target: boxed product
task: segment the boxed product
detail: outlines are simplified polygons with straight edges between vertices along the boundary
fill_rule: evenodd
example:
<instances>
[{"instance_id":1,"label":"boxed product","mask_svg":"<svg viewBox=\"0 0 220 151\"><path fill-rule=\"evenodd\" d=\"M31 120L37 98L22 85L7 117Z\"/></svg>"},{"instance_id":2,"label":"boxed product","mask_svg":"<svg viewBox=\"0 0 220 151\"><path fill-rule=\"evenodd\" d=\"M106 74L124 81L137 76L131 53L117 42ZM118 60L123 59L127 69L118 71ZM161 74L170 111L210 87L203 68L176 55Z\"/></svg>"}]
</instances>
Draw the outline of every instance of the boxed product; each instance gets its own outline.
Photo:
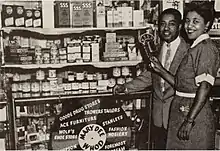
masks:
<instances>
[{"instance_id":1,"label":"boxed product","mask_svg":"<svg viewBox=\"0 0 220 151\"><path fill-rule=\"evenodd\" d=\"M83 25L82 16L83 18L82 6L82 2L80 1L73 1L71 4L71 8L72 12L71 10L72 20L72 26L75 27L82 27Z\"/></svg>"},{"instance_id":2,"label":"boxed product","mask_svg":"<svg viewBox=\"0 0 220 151\"><path fill-rule=\"evenodd\" d=\"M107 27L113 27L113 12L114 11L111 10L107 11Z\"/></svg>"},{"instance_id":3,"label":"boxed product","mask_svg":"<svg viewBox=\"0 0 220 151\"><path fill-rule=\"evenodd\" d=\"M25 16L24 14L25 18L25 27L33 27L33 10L31 9L26 9L25 12Z\"/></svg>"},{"instance_id":4,"label":"boxed product","mask_svg":"<svg viewBox=\"0 0 220 151\"><path fill-rule=\"evenodd\" d=\"M57 1L55 5L55 27L70 27L70 2L68 1Z\"/></svg>"},{"instance_id":5,"label":"boxed product","mask_svg":"<svg viewBox=\"0 0 220 151\"><path fill-rule=\"evenodd\" d=\"M10 27L14 26L14 14L15 14L14 10L14 6L12 5L2 5L2 10L1 14L2 18L2 26L5 27Z\"/></svg>"},{"instance_id":6,"label":"boxed product","mask_svg":"<svg viewBox=\"0 0 220 151\"><path fill-rule=\"evenodd\" d=\"M102 5L98 5L96 8L96 22L97 20L96 25L98 27L106 27L105 14L105 6Z\"/></svg>"},{"instance_id":7,"label":"boxed product","mask_svg":"<svg viewBox=\"0 0 220 151\"><path fill-rule=\"evenodd\" d=\"M132 27L132 7L122 7L122 17L123 15L122 20L122 27Z\"/></svg>"},{"instance_id":8,"label":"boxed product","mask_svg":"<svg viewBox=\"0 0 220 151\"><path fill-rule=\"evenodd\" d=\"M137 27L142 27L144 23L144 14L143 10L134 10L133 13L133 23L134 25L132 26Z\"/></svg>"},{"instance_id":9,"label":"boxed product","mask_svg":"<svg viewBox=\"0 0 220 151\"><path fill-rule=\"evenodd\" d=\"M38 9L35 9L33 15L33 27L37 28L38 27L42 27L43 26L42 23L42 10Z\"/></svg>"},{"instance_id":10,"label":"boxed product","mask_svg":"<svg viewBox=\"0 0 220 151\"><path fill-rule=\"evenodd\" d=\"M82 15L83 13L82 17L83 25L85 27L93 27L93 1L91 0L86 0L88 1L83 1L82 4Z\"/></svg>"},{"instance_id":11,"label":"boxed product","mask_svg":"<svg viewBox=\"0 0 220 151\"><path fill-rule=\"evenodd\" d=\"M25 14L24 7L22 6L14 6L15 12L15 17L14 15L15 19L15 26L18 27L24 27L24 18Z\"/></svg>"}]
</instances>

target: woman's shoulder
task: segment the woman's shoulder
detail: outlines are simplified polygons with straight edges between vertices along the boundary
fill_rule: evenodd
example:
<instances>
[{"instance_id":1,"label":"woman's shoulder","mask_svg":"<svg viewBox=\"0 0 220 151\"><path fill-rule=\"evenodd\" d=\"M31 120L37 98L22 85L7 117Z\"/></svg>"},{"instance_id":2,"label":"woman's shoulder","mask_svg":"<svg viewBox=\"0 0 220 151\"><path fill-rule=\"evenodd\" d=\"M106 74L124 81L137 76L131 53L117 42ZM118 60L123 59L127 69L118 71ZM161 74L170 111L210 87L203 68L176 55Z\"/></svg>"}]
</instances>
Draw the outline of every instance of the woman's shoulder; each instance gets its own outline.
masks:
<instances>
[{"instance_id":1,"label":"woman's shoulder","mask_svg":"<svg viewBox=\"0 0 220 151\"><path fill-rule=\"evenodd\" d=\"M212 53L219 54L219 51L215 44L214 44L210 38L209 38L207 39L206 39L202 41L195 47L193 48L196 49L198 51L207 51L205 52L209 51L210 53L214 52Z\"/></svg>"}]
</instances>

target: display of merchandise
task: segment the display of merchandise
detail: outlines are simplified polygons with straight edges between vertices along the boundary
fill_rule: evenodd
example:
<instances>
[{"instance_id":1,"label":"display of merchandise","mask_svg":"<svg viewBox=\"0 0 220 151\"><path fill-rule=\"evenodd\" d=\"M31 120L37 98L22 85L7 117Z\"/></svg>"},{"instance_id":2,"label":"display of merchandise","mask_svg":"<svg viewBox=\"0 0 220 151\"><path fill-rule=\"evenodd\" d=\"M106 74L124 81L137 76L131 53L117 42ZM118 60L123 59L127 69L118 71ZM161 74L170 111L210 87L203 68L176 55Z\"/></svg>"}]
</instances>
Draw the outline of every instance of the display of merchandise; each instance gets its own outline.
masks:
<instances>
[{"instance_id":1,"label":"display of merchandise","mask_svg":"<svg viewBox=\"0 0 220 151\"><path fill-rule=\"evenodd\" d=\"M143 51L143 43L139 41L141 36L145 33L150 34L152 49L152 56L159 52L155 49L160 42L158 34L158 17L163 6L160 0L72 0L59 0L49 1L39 0L16 1L18 0L2 1L0 20L1 31L0 38L0 63L1 67L0 74L0 88L4 90L5 99L0 100L0 148L4 150L146 150L153 149L154 145L152 138L152 97L151 80L145 90L129 94L123 93L113 95L113 87L131 81L147 69L150 78L151 69L147 66ZM219 48L219 15L217 11L215 22L210 32L212 40ZM216 149L219 149L220 130L216 130ZM219 106L213 109L219 115ZM168 1L173 4L177 1Z\"/></svg>"}]
</instances>

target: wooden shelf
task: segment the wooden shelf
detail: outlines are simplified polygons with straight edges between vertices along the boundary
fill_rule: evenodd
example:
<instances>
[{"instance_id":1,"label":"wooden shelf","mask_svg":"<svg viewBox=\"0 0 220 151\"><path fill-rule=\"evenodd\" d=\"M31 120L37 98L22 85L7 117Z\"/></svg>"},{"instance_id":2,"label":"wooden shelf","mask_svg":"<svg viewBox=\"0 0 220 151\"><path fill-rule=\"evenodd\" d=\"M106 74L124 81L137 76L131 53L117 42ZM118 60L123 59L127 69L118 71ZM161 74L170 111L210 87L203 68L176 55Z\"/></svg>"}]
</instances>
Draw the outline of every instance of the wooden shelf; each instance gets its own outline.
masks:
<instances>
[{"instance_id":1,"label":"wooden shelf","mask_svg":"<svg viewBox=\"0 0 220 151\"><path fill-rule=\"evenodd\" d=\"M1 103L0 101L0 105L6 105L8 103L6 101L2 101Z\"/></svg>"},{"instance_id":2,"label":"wooden shelf","mask_svg":"<svg viewBox=\"0 0 220 151\"><path fill-rule=\"evenodd\" d=\"M39 97L33 98L35 97L29 98L19 98L15 99L15 103L18 104L23 103L28 104L26 103L31 103L35 102L40 103L44 102L49 103L57 101L72 99L72 100L74 99L89 98L93 98L110 97L116 97L116 98L120 97L127 98L125 97L133 98L137 97L139 98L143 98L147 96L144 94L150 94L151 92L151 90L149 89L146 90L134 93L128 94L121 93L117 95L113 95L112 93L108 93L92 94L87 94L69 95L55 96Z\"/></svg>"},{"instance_id":3,"label":"wooden shelf","mask_svg":"<svg viewBox=\"0 0 220 151\"><path fill-rule=\"evenodd\" d=\"M93 27L87 28L34 28L16 27L6 27L2 28L3 31L9 34L14 31L19 31L23 32L24 31L33 32L45 35L58 35L74 33L80 33L88 31L109 31L126 30L138 30L145 29L149 27L153 27L153 24L147 24L147 26L141 27L113 27L97 28Z\"/></svg>"},{"instance_id":4,"label":"wooden shelf","mask_svg":"<svg viewBox=\"0 0 220 151\"><path fill-rule=\"evenodd\" d=\"M115 61L113 62L90 62L74 63L57 64L29 64L25 65L21 64L7 64L2 66L2 68L13 68L30 69L38 69L55 68L62 68L70 66L77 66L90 65L99 68L106 68L122 66L133 66L138 64L142 62L143 61Z\"/></svg>"},{"instance_id":5,"label":"wooden shelf","mask_svg":"<svg viewBox=\"0 0 220 151\"><path fill-rule=\"evenodd\" d=\"M33 115L35 114L31 115L33 114L22 114L18 117L16 118L36 118L45 117L49 115L50 114L46 113L44 114L39 114Z\"/></svg>"},{"instance_id":6,"label":"wooden shelf","mask_svg":"<svg viewBox=\"0 0 220 151\"><path fill-rule=\"evenodd\" d=\"M212 36L220 36L220 29L212 29L209 31L209 35Z\"/></svg>"}]
</instances>

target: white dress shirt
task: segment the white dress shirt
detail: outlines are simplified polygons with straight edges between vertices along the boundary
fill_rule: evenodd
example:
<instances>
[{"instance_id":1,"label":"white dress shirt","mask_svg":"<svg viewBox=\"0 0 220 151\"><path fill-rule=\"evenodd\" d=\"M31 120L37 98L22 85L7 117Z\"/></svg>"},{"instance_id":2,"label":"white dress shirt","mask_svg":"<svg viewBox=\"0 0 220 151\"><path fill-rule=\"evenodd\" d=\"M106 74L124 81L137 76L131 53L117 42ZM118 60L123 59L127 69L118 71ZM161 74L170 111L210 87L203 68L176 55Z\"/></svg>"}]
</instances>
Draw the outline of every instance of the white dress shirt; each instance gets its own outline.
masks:
<instances>
[{"instance_id":1,"label":"white dress shirt","mask_svg":"<svg viewBox=\"0 0 220 151\"><path fill-rule=\"evenodd\" d=\"M167 60L169 63L169 67L167 68L170 68L170 66L173 60L176 53L178 47L181 41L179 35L175 40L170 43L170 48L171 50L169 59ZM162 46L162 58L161 63L164 68L166 54L167 52L168 47L167 46L168 43L166 42L164 42ZM163 78L161 78L162 91L163 91L165 90L164 85L165 82Z\"/></svg>"},{"instance_id":2,"label":"white dress shirt","mask_svg":"<svg viewBox=\"0 0 220 151\"><path fill-rule=\"evenodd\" d=\"M175 40L170 43L171 54L170 55L169 60L166 60L170 62L171 65L171 61L172 62L175 55L178 47L180 43L180 37L178 36ZM167 45L169 43L165 42L164 41L162 48L162 58L161 62L164 67L166 54L167 52L167 48L168 50Z\"/></svg>"}]
</instances>

